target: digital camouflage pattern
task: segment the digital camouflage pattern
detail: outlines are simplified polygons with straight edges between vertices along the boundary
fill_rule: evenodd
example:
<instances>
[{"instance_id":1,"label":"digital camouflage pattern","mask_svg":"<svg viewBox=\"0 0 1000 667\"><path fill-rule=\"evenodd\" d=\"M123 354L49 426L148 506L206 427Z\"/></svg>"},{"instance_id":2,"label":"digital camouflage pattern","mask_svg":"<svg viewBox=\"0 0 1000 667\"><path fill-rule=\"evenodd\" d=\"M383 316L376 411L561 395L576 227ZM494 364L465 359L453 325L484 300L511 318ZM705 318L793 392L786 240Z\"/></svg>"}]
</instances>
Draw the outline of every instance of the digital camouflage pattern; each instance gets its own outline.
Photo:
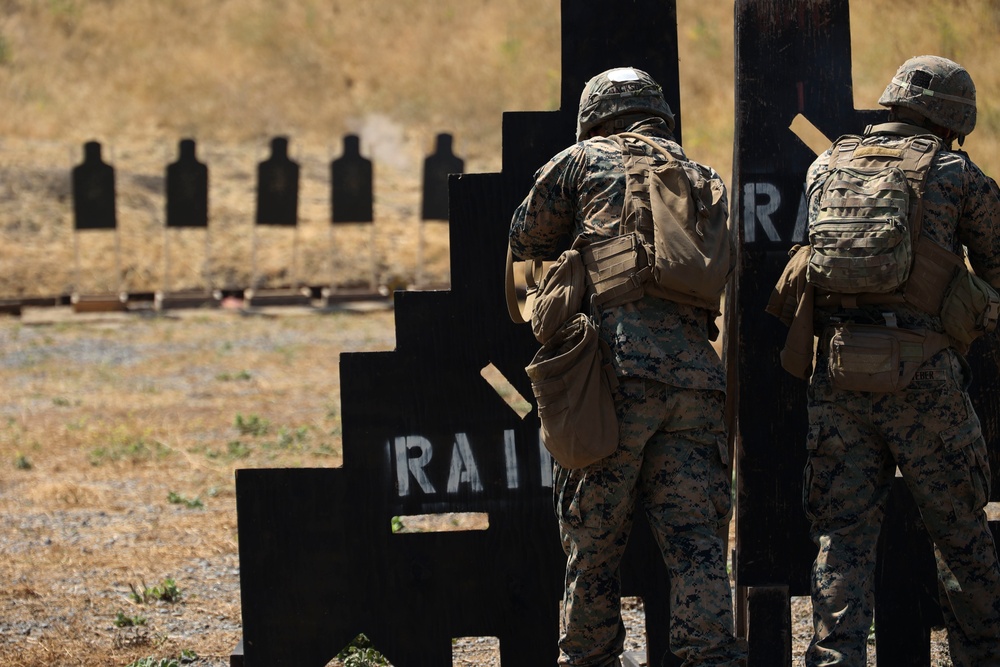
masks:
<instances>
[{"instance_id":1,"label":"digital camouflage pattern","mask_svg":"<svg viewBox=\"0 0 1000 667\"><path fill-rule=\"evenodd\" d=\"M839 391L830 384L826 354L828 339L822 337L808 393L809 431L803 502L819 552L813 568L812 583L815 634L806 656L806 667L865 664L867 639L872 620L872 586L876 544L888 494L897 465L917 504L934 546L952 660L956 667L1000 666L1000 566L983 509L989 497L990 468L979 422L967 394L968 365L953 347L942 351L923 364L912 383L900 392L886 394ZM995 184L964 153L945 149L937 154L927 180L924 201L923 234L957 254L964 244L973 270L995 286L1000 286L1000 202ZM903 305L891 307L899 326L944 332L940 318ZM828 151L811 165L806 182L811 215L816 215L816 194L828 172ZM873 306L849 312L851 320L884 325L886 306ZM818 309L816 321L818 332L837 314ZM898 145L902 138L877 134L866 142Z\"/></svg>"},{"instance_id":2,"label":"digital camouflage pattern","mask_svg":"<svg viewBox=\"0 0 1000 667\"><path fill-rule=\"evenodd\" d=\"M819 551L812 573L815 636L807 654L806 665L865 665L868 634L873 616L872 584L876 547L886 502L897 465L916 502L928 533L934 543L952 660L956 667L1000 666L1000 575L993 541L983 509L989 498L990 474L987 453L978 418L964 389L968 382L967 367L957 352L948 348L926 362L905 391L887 394L842 391L833 387L827 374L827 362L821 353L809 389L808 459L804 475L804 504Z\"/></svg>"},{"instance_id":3,"label":"digital camouflage pattern","mask_svg":"<svg viewBox=\"0 0 1000 667\"><path fill-rule=\"evenodd\" d=\"M725 369L707 338L711 317L707 311L645 296L637 301L601 313L600 334L609 345L620 382L615 397L621 435L618 449L611 456L583 469L569 470L554 465L554 502L567 561L559 665L578 667L609 667L618 664L625 633L621 620L619 568L637 501L643 506L671 574L671 648L690 666L736 667L746 655L744 642L733 638L732 600L721 533L730 513L730 483L724 414ZM578 143L557 154L535 174L535 184L513 216L510 232L511 251L520 259L552 257L566 240L582 236L600 238L617 236L625 192L624 165L620 143L597 136ZM673 152L682 152L662 118L648 118L626 128L652 137Z\"/></svg>"},{"instance_id":4,"label":"digital camouflage pattern","mask_svg":"<svg viewBox=\"0 0 1000 667\"><path fill-rule=\"evenodd\" d=\"M629 378L621 382L615 396L621 431L620 447L610 457L586 468L573 470L555 468L554 501L565 551L568 557L563 617L564 635L560 642L560 665L606 667L622 652L625 632L620 613L620 581L618 567L626 546L636 502L646 509L648 520L670 574L671 596L670 642L673 652L689 666L736 667L745 655L742 643L734 639L730 587L722 538L730 517L731 505L726 432L721 417L725 400L721 392L676 390L656 381Z\"/></svg>"},{"instance_id":5,"label":"digital camouflage pattern","mask_svg":"<svg viewBox=\"0 0 1000 667\"><path fill-rule=\"evenodd\" d=\"M595 127L614 119L619 122L614 131L620 131L628 122L621 117L637 114L662 118L669 132L674 130L675 124L674 116L662 93L662 89L647 72L634 68L624 67L606 71L591 78L584 86L579 104L576 137L578 141L587 138Z\"/></svg>"}]
</instances>

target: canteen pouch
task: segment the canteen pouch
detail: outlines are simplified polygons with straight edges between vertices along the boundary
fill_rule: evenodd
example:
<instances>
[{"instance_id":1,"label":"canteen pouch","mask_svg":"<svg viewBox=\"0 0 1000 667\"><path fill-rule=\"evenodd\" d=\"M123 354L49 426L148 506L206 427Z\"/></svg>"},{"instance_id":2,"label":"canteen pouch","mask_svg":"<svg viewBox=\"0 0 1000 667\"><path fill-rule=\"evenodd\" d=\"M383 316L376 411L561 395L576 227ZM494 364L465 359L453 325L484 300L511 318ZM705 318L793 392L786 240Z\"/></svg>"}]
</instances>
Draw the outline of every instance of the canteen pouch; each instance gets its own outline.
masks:
<instances>
[{"instance_id":1,"label":"canteen pouch","mask_svg":"<svg viewBox=\"0 0 1000 667\"><path fill-rule=\"evenodd\" d=\"M830 326L833 332L829 334L828 366L832 384L840 390L883 393L899 392L908 385L923 362L947 346L949 342L944 334L880 326L843 323Z\"/></svg>"},{"instance_id":2,"label":"canteen pouch","mask_svg":"<svg viewBox=\"0 0 1000 667\"><path fill-rule=\"evenodd\" d=\"M584 314L578 313L572 317L536 354L526 369L537 405L543 444L561 467L571 469L585 467L611 454L618 448L619 428L612 392L612 373L605 361L605 355L594 322Z\"/></svg>"},{"instance_id":3,"label":"canteen pouch","mask_svg":"<svg viewBox=\"0 0 1000 667\"><path fill-rule=\"evenodd\" d=\"M946 291L942 302L941 317L945 330L963 349L967 349L971 342L983 334L995 332L1000 314L1000 296L989 283L983 280L970 271L962 270L953 280Z\"/></svg>"}]
</instances>

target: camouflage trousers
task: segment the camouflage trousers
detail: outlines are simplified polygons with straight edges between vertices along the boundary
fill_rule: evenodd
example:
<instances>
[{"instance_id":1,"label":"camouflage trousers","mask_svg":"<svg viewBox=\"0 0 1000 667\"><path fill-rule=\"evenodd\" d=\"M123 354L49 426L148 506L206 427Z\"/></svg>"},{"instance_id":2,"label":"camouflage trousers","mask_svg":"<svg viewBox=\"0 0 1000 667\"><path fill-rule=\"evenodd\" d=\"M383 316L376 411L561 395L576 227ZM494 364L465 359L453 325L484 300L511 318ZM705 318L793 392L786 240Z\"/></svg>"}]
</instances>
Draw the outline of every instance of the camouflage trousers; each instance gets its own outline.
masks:
<instances>
[{"instance_id":1,"label":"camouflage trousers","mask_svg":"<svg viewBox=\"0 0 1000 667\"><path fill-rule=\"evenodd\" d=\"M745 655L744 642L734 639L731 595L722 535L731 513L731 487L724 420L724 396L718 392L676 389L653 381L623 378L615 396L620 426L620 447L610 456L584 469L568 470L555 466L554 503L567 560L559 665L578 667L604 667L617 664L626 637L620 609L621 588L619 567L628 539L637 502L645 511L668 570L671 590L671 649L686 665L736 666Z\"/></svg>"},{"instance_id":2,"label":"camouflage trousers","mask_svg":"<svg viewBox=\"0 0 1000 667\"><path fill-rule=\"evenodd\" d=\"M1000 566L983 509L989 498L990 473L987 453L978 418L965 391L967 374L965 363L953 350L945 350L926 362L906 390L891 394L840 391L830 384L824 359L818 363L809 390L808 460L804 473L804 505L819 552L812 571L814 636L806 655L806 667L834 665L865 666L866 644L873 617L873 577L878 537L891 484L898 468L917 505L933 543L952 660L955 667L1000 667Z\"/></svg>"}]
</instances>

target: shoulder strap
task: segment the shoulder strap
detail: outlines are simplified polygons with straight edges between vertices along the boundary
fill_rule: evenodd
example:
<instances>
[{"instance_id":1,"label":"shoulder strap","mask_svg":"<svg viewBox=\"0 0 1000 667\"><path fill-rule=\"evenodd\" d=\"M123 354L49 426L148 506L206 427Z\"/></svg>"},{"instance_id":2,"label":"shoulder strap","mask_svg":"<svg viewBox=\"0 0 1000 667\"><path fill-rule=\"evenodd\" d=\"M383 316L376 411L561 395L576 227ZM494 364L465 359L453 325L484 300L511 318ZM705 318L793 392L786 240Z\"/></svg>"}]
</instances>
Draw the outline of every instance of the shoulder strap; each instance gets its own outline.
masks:
<instances>
[{"instance_id":1,"label":"shoulder strap","mask_svg":"<svg viewBox=\"0 0 1000 667\"><path fill-rule=\"evenodd\" d=\"M932 162L943 145L942 140L934 135L925 133L913 136L906 142L904 155L899 166L908 179L916 197L916 208L911 219L911 238L915 241L921 237L923 220L925 184Z\"/></svg>"},{"instance_id":2,"label":"shoulder strap","mask_svg":"<svg viewBox=\"0 0 1000 667\"><path fill-rule=\"evenodd\" d=\"M524 275L527 288L526 299L523 309L517 299L514 281L514 262L512 249L508 243L505 273L505 296L509 316L515 324L522 324L530 322L538 286L542 276L543 266L542 260L530 260L524 263Z\"/></svg>"}]
</instances>

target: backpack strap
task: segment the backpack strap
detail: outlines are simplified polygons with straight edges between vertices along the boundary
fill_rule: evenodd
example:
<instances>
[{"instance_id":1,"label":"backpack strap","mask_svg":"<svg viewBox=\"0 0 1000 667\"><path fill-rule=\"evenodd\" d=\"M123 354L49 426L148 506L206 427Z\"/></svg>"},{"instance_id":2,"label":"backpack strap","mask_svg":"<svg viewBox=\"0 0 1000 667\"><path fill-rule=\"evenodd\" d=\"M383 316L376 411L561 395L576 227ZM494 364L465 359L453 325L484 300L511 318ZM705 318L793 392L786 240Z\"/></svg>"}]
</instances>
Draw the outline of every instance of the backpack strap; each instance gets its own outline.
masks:
<instances>
[{"instance_id":1,"label":"backpack strap","mask_svg":"<svg viewBox=\"0 0 1000 667\"><path fill-rule=\"evenodd\" d=\"M651 156L637 144L627 141L628 138L636 139L652 147L668 160L672 155L664 148L648 137L634 132L623 132L610 136L621 144L626 184L626 203L623 207L623 214L619 234L627 234L633 232L651 232L653 224L651 212L649 208L649 168L653 166Z\"/></svg>"},{"instance_id":2,"label":"backpack strap","mask_svg":"<svg viewBox=\"0 0 1000 667\"><path fill-rule=\"evenodd\" d=\"M515 324L523 324L531 321L535 298L543 270L543 261L536 259L525 262L524 269L524 276L527 288L525 303L523 309L517 299L514 278L514 261L512 249L508 243L505 273L505 297L509 316Z\"/></svg>"}]
</instances>

